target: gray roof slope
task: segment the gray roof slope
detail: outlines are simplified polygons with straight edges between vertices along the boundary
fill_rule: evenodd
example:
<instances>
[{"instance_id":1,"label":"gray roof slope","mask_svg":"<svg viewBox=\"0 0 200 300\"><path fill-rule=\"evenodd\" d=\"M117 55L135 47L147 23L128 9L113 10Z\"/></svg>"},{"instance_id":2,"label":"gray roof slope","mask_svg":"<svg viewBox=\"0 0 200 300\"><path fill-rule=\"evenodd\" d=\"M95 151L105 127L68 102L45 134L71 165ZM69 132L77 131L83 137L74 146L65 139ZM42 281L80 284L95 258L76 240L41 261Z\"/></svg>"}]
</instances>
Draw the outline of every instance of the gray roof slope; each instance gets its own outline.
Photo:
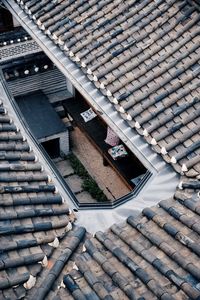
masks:
<instances>
[{"instance_id":1,"label":"gray roof slope","mask_svg":"<svg viewBox=\"0 0 200 300\"><path fill-rule=\"evenodd\" d=\"M159 142L153 134L148 132L147 140L154 138L158 143L154 149L164 147L162 151L164 156L167 160L172 157L175 149L180 153L184 154L183 148L185 144L188 148L187 156L183 155L178 164L173 165L179 172L184 162L188 169L186 173L187 177L183 177L173 199L162 201L156 207L145 209L138 218L128 217L126 224L114 225L105 233L99 232L93 237L87 236L83 228L75 228L64 237L60 239L60 246L54 249L46 244L45 251L48 255L48 263L43 262L46 267L42 268L37 264L27 266L37 274L36 285L26 294L26 299L36 299L59 300L63 299L90 300L102 299L107 300L139 299L144 300L159 299L163 300L170 299L184 300L188 299L200 299L200 265L199 261L200 251L199 237L200 229L200 183L198 179L193 177L199 177L199 153L198 143L191 145L198 137L198 123L194 124L195 107L198 114L199 102L196 98L199 86L194 88L199 75L195 72L199 68L194 63L190 69L188 60L194 61L198 55L195 50L186 61L183 73L185 77L177 77L171 80L173 89L177 78L182 83L180 87L178 83L173 95L181 95L180 100L166 96L167 101L161 100L157 104L158 114L154 115L152 111L143 107L146 118L152 122L164 120L157 134L165 134ZM20 1L23 8L25 3L31 7L35 7L44 14L51 10L57 13L58 6L62 5L61 13L64 13L63 5L68 5L68 13L77 14L77 19L79 23L65 18L61 20L60 29L66 30L64 23L67 19L71 27L68 32L77 29L77 36L85 31L85 27L110 14L116 14L112 22L105 20L104 26L112 25L117 20L121 21L119 7L128 5L134 9L138 8L137 14L144 13L141 22L148 20L148 25L158 18L164 18L172 26L177 19L170 23L172 11L182 19L178 21L179 31L197 17L197 12L191 8L184 1L135 1L131 2L114 1L81 1ZM25 297L24 287L14 282L16 288L0 290L0 299L19 299ZM91 71L92 66L98 63L104 68L104 64L112 62L115 69L108 73L120 77L118 72L125 65L124 61L120 69L116 69L116 59L102 63L102 56L87 64ZM168 111L165 105L169 98L172 104L168 106L172 121L163 119L163 114ZM198 23L195 24L191 32L188 28L182 40L191 34ZM178 8L179 4L184 6L189 14L184 16L185 12ZM150 18L150 12L161 15L154 20ZM109 51L102 45L104 59ZM173 151L166 148L167 141L170 145L174 145ZM138 49L147 41L137 41ZM159 75L162 86L166 76ZM188 76L193 87L184 82ZM43 256L39 257L31 256L35 260L44 260ZM153 73L153 87L158 84ZM19 270L24 272L24 267L28 260L23 260L23 268ZM94 68L91 79L98 75ZM158 6L167 11L162 15ZM162 37L157 41L154 46L160 45ZM145 128L149 130L148 127L137 128L139 133ZM142 49L147 55L150 48L146 48ZM9 252L8 243L3 254ZM87 36L91 38L88 31L84 38L87 42ZM172 123L178 124L174 132ZM17 216L16 222L21 224L21 219ZM113 43L112 39L108 33L107 39ZM191 47L192 37L186 50ZM16 253L14 250L10 258L15 257ZM170 53L170 62L175 59ZM156 35L158 29L152 25ZM179 124L181 115L184 123ZM124 11L127 20L128 9ZM122 51L121 60L126 57ZM135 20L132 16L130 11L130 20ZM168 127L171 134L166 135ZM44 239L43 229L40 236ZM166 149L170 155L164 155ZM56 232L60 237L60 232L56 228ZM88 18L93 16L90 24ZM85 238L83 248L81 241ZM100 11L101 3L105 4ZM55 24L56 19L50 16ZM144 4L144 12L140 6ZM124 101L121 106L126 108ZM152 63L147 60L147 66ZM10 244L15 235L10 238ZM42 270L37 271L38 265ZM143 27L148 31L150 27ZM188 94L181 93L187 90ZM46 231L45 238L49 237ZM175 115L173 109L178 112ZM166 52L169 47L165 46ZM138 53L135 60L139 58ZM107 80L104 85L109 84ZM167 88L171 87L165 83ZM188 119L191 115L192 121ZM185 52L181 51L180 56ZM95 81L98 87L99 82ZM82 9L86 9L85 14ZM98 12L94 14L96 8ZM130 50L125 47L125 51ZM88 59L93 57L88 55ZM120 93L116 98L124 93ZM142 123L138 121L140 127ZM20 186L18 181L16 186ZM41 255L41 251L36 253ZM5 269L6 264L2 264ZM87 13L91 10L92 14ZM51 35L50 30L47 34ZM12 271L17 269L13 267ZM76 56L72 56L77 60Z\"/></svg>"},{"instance_id":2,"label":"gray roof slope","mask_svg":"<svg viewBox=\"0 0 200 300\"><path fill-rule=\"evenodd\" d=\"M185 176L181 182L173 200L162 201L155 207L144 209L141 215L135 218L130 216L124 224L115 224L106 232L97 232L94 237L85 236L85 240L81 243L72 257L67 261L64 256L70 253L67 247L72 244L64 240L60 243L60 247L54 250L53 258L49 260L51 268L43 269L35 286L27 295L27 299L48 300L62 300L66 299L85 300L124 300L128 299L147 300L155 299L170 300L200 300L200 245L199 241L200 229L200 201L199 197L200 187L200 182L196 180L188 180ZM85 233L83 228L79 228L76 232L78 239L82 239ZM58 262L65 259L65 265L60 268ZM55 274L52 278L51 273Z\"/></svg>"},{"instance_id":3,"label":"gray roof slope","mask_svg":"<svg viewBox=\"0 0 200 300\"><path fill-rule=\"evenodd\" d=\"M199 134L199 113L200 109L199 92L200 67L199 62L199 23L200 17L198 8L198 2L188 1L163 0L153 1L118 1L104 0L98 2L94 0L86 1L53 1L48 0L38 1L27 0L21 1L16 1L33 22L37 24L38 28L56 44L65 55L69 56L88 76L88 80L93 82L100 91L107 97L128 123L131 128L135 128L157 152L179 172L183 172L189 176L197 176L199 172L199 153L200 149Z\"/></svg>"},{"instance_id":4,"label":"gray roof slope","mask_svg":"<svg viewBox=\"0 0 200 300\"><path fill-rule=\"evenodd\" d=\"M40 139L54 135L66 131L66 127L59 117L52 106L49 102L48 98L40 91L36 91L38 92L16 97L16 100L24 117L26 120L36 138Z\"/></svg>"},{"instance_id":5,"label":"gray roof slope","mask_svg":"<svg viewBox=\"0 0 200 300\"><path fill-rule=\"evenodd\" d=\"M30 147L26 139L12 121L3 105L6 101L3 97L0 89L0 189L0 299L20 299L25 296L27 291L34 283L37 276L48 261L48 259L59 240L66 236L72 236L76 235L76 230L72 230L70 234L66 233L73 227L71 223L75 220L67 204L63 201L51 179L44 171ZM73 251L76 245L68 246Z\"/></svg>"}]
</instances>

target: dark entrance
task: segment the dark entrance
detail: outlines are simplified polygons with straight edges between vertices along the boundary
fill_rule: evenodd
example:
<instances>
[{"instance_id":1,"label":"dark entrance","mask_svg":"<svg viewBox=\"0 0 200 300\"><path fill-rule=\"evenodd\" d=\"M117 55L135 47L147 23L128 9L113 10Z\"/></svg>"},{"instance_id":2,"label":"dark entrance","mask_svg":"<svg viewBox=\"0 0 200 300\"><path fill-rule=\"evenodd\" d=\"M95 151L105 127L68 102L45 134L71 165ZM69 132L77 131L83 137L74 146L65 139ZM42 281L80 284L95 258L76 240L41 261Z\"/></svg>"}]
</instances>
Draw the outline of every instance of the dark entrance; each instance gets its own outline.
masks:
<instances>
[{"instance_id":1,"label":"dark entrance","mask_svg":"<svg viewBox=\"0 0 200 300\"><path fill-rule=\"evenodd\" d=\"M12 30L13 28L13 21L11 13L7 10L3 8L0 8L0 33L1 33Z\"/></svg>"},{"instance_id":2,"label":"dark entrance","mask_svg":"<svg viewBox=\"0 0 200 300\"><path fill-rule=\"evenodd\" d=\"M51 158L53 159L59 157L60 154L59 149L59 138L51 140L41 143L41 144L50 157Z\"/></svg>"}]
</instances>

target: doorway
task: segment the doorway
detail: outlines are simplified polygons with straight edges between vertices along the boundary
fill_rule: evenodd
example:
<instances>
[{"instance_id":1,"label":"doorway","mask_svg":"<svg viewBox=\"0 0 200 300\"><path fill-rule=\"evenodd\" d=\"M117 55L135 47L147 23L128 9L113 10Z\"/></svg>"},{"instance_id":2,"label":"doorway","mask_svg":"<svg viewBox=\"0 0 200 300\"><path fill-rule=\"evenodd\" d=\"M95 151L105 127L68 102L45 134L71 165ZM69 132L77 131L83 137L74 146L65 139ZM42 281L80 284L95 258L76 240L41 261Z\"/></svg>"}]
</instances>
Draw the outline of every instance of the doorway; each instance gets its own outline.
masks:
<instances>
[{"instance_id":1,"label":"doorway","mask_svg":"<svg viewBox=\"0 0 200 300\"><path fill-rule=\"evenodd\" d=\"M52 160L53 159L59 157L60 155L59 138L55 138L57 139L50 140L42 143L41 144Z\"/></svg>"},{"instance_id":2,"label":"doorway","mask_svg":"<svg viewBox=\"0 0 200 300\"><path fill-rule=\"evenodd\" d=\"M12 30L14 28L13 25L13 21L11 13L7 10L3 8L0 8L0 33L2 33Z\"/></svg>"}]
</instances>

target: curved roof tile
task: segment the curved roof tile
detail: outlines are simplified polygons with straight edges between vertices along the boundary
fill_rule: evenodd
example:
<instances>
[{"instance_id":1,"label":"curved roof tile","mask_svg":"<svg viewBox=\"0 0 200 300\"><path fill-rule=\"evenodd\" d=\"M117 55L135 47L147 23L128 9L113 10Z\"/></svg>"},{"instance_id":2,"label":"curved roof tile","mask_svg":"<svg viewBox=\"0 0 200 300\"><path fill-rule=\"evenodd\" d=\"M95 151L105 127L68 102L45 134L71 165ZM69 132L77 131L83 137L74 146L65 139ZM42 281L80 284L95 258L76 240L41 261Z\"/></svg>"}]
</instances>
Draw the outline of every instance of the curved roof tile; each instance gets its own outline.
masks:
<instances>
[{"instance_id":1,"label":"curved roof tile","mask_svg":"<svg viewBox=\"0 0 200 300\"><path fill-rule=\"evenodd\" d=\"M42 269L49 257L54 246L52 243L57 239L63 238L71 228L72 215L67 203L63 203L61 196L57 192L53 183L43 169L40 163L36 161L36 157L26 141L7 113L2 102L0 108L0 138L1 142L0 149L0 299L6 299L7 292L12 299L20 299L21 294L26 295L26 291L35 283L35 279ZM3 102L7 100L2 99Z\"/></svg>"},{"instance_id":2,"label":"curved roof tile","mask_svg":"<svg viewBox=\"0 0 200 300\"><path fill-rule=\"evenodd\" d=\"M75 228L65 235L64 228L70 229L67 218L62 215L68 212L68 207L60 209L62 199L56 193L53 185L46 185L47 177L41 178L41 171L22 136L12 126L13 131L0 132L1 145L0 166L2 177L0 198L1 210L0 227L2 234L0 241L1 260L0 265L0 298L4 299L8 296L14 299L52 299L56 300L67 299L118 300L127 299L196 300L200 298L200 246L199 242L200 224L199 146L199 24L198 1L109 1L80 1L20 0L16 1L45 34L49 36L88 76L97 85L128 121L167 161L173 164L176 171L185 173L173 198L160 202L157 206L145 209L138 217L130 216L124 224L114 225L106 232L97 232L93 238L81 227ZM9 123L9 118L1 106L2 123ZM25 171L28 175L29 181L21 183Z\"/></svg>"},{"instance_id":3,"label":"curved roof tile","mask_svg":"<svg viewBox=\"0 0 200 300\"><path fill-rule=\"evenodd\" d=\"M96 86L113 104L117 110L128 123L131 128L135 128L158 153L180 173L185 172L193 176L198 176L199 162L195 157L199 157L199 87L200 68L199 59L199 29L200 21L198 1L177 1L173 0L143 1L114 1L109 0L103 1L36 1L28 0L20 1L16 1L32 21L36 23L39 29L54 42L64 54L71 58Z\"/></svg>"}]
</instances>

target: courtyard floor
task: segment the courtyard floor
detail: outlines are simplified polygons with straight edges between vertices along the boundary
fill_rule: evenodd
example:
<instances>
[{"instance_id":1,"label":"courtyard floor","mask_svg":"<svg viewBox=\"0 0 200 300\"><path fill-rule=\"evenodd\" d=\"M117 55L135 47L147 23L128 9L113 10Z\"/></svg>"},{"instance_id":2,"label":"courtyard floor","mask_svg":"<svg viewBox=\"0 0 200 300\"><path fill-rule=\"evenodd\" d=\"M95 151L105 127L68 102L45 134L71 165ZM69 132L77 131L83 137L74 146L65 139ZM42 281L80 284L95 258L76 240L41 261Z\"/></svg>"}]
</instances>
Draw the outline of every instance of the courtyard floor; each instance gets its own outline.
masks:
<instances>
[{"instance_id":1,"label":"courtyard floor","mask_svg":"<svg viewBox=\"0 0 200 300\"><path fill-rule=\"evenodd\" d=\"M72 147L72 152L80 161L93 179L95 180L99 187L110 201L113 201L129 193L130 190L125 184L116 172L109 166L103 166L103 160L101 155L89 140L80 130L78 127L75 127L73 131L70 132ZM76 175L71 165L69 160L59 158L54 161L58 169L68 185L74 193L80 203L94 203L98 201L96 199L92 198L90 194L82 189L83 179Z\"/></svg>"}]
</instances>

